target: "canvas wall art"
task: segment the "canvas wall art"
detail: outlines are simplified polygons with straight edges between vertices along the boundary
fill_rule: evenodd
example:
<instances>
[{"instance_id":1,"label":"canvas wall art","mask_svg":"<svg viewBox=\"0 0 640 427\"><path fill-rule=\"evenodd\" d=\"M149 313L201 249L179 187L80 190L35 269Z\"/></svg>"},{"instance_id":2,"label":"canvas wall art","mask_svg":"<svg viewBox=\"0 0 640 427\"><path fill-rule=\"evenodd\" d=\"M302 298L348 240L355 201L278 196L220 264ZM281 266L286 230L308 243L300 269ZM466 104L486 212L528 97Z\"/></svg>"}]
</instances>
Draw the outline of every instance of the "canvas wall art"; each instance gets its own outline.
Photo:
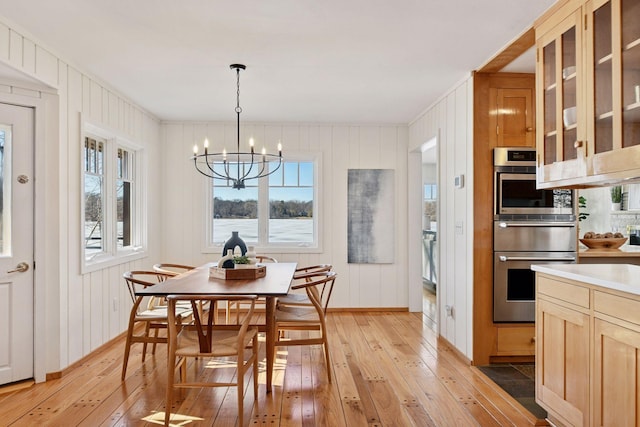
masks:
<instances>
[{"instance_id":1,"label":"canvas wall art","mask_svg":"<svg viewBox=\"0 0 640 427\"><path fill-rule=\"evenodd\" d=\"M394 263L394 213L395 209L394 190L394 170L388 169L349 169L348 177L348 263Z\"/></svg>"}]
</instances>

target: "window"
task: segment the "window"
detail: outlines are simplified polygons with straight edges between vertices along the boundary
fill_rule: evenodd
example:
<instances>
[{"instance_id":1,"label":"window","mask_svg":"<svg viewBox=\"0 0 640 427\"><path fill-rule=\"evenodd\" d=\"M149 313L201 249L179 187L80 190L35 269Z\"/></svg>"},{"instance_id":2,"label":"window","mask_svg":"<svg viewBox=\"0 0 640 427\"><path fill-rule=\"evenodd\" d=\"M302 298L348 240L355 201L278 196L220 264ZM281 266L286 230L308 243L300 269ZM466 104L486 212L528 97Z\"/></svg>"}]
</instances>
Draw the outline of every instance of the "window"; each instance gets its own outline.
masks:
<instances>
[{"instance_id":1,"label":"window","mask_svg":"<svg viewBox=\"0 0 640 427\"><path fill-rule=\"evenodd\" d=\"M83 152L83 206L82 225L84 270L89 271L118 263L143 254L145 232L142 226L143 203L140 196L141 192L137 186L142 152L127 141L95 126L85 124L85 132Z\"/></svg>"},{"instance_id":2,"label":"window","mask_svg":"<svg viewBox=\"0 0 640 427\"><path fill-rule=\"evenodd\" d=\"M247 244L256 246L263 251L267 248L286 252L286 248L318 248L318 183L317 172L319 168L319 157L307 155L305 158L293 159L283 162L282 166L267 178L247 181L245 189L238 190L232 188L232 183L219 180L212 180L211 190L213 195L209 218L212 226L208 246L216 251L231 235L231 231L238 231L241 237Z\"/></svg>"},{"instance_id":3,"label":"window","mask_svg":"<svg viewBox=\"0 0 640 427\"><path fill-rule=\"evenodd\" d=\"M85 257L91 257L104 251L103 241L104 213L105 198L104 191L104 141L98 141L92 138L86 137L84 149L84 162L85 166L84 173L84 233Z\"/></svg>"}]
</instances>

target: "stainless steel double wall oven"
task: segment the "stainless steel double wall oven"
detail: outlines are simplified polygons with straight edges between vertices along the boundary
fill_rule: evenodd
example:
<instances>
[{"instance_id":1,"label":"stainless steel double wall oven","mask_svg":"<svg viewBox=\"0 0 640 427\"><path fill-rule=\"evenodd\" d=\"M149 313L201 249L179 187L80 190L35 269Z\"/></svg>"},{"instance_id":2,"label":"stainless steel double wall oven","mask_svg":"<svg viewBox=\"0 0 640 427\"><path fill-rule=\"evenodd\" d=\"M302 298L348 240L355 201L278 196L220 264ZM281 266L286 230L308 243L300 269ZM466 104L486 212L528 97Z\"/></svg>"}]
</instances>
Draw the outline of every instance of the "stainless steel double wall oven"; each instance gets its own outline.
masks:
<instances>
[{"instance_id":1,"label":"stainless steel double wall oven","mask_svg":"<svg viewBox=\"0 0 640 427\"><path fill-rule=\"evenodd\" d=\"M540 190L536 188L535 159L537 154L533 148L511 148L502 147L494 149L494 269L493 304L494 322L535 322L535 274L530 268L533 263L574 263L576 259L576 239L577 227L573 190L553 189Z\"/></svg>"}]
</instances>

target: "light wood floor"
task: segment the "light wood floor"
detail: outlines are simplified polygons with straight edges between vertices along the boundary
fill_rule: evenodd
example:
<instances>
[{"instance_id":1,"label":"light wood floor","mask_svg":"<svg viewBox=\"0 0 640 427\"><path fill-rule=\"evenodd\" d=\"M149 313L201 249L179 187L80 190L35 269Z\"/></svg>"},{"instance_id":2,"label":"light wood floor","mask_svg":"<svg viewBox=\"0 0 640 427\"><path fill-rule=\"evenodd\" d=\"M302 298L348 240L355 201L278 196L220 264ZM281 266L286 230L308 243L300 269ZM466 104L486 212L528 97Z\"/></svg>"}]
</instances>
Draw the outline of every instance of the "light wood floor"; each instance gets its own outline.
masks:
<instances>
[{"instance_id":1,"label":"light wood floor","mask_svg":"<svg viewBox=\"0 0 640 427\"><path fill-rule=\"evenodd\" d=\"M423 285L423 302L422 306L423 310L423 322L434 331L437 330L437 299L435 291L428 287Z\"/></svg>"},{"instance_id":2,"label":"light wood floor","mask_svg":"<svg viewBox=\"0 0 640 427\"><path fill-rule=\"evenodd\" d=\"M251 426L457 426L528 426L537 423L532 415L475 368L467 365L446 345L438 343L433 331L423 323L421 313L329 313L329 324L334 382L329 385L320 347L279 348L273 393L265 394L264 363L261 363L258 399L254 404L251 387L245 397L245 424ZM92 354L60 379L0 395L0 426L132 426L161 424L158 420L163 418L166 377L166 357L164 346L141 365L141 344L134 346L125 383L120 380L124 339L118 339ZM202 426L234 426L237 422L235 388L178 390L171 411L180 415L173 425ZM234 375L233 370L214 367L202 359L189 370L199 369L206 375L221 377Z\"/></svg>"}]
</instances>

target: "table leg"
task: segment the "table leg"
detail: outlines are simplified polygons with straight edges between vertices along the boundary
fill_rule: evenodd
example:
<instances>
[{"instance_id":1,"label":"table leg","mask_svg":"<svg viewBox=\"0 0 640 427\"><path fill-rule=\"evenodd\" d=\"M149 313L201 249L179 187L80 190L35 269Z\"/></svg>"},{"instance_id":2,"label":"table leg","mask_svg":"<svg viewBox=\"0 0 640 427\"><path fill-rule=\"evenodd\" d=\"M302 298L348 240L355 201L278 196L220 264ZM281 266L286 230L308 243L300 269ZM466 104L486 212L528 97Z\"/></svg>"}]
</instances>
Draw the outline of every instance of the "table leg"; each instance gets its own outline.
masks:
<instances>
[{"instance_id":1,"label":"table leg","mask_svg":"<svg viewBox=\"0 0 640 427\"><path fill-rule=\"evenodd\" d=\"M265 313L266 317L265 321L266 327L266 390L268 394L272 391L272 382L275 346L276 337L275 322L275 304L276 298L267 296L266 299Z\"/></svg>"}]
</instances>

